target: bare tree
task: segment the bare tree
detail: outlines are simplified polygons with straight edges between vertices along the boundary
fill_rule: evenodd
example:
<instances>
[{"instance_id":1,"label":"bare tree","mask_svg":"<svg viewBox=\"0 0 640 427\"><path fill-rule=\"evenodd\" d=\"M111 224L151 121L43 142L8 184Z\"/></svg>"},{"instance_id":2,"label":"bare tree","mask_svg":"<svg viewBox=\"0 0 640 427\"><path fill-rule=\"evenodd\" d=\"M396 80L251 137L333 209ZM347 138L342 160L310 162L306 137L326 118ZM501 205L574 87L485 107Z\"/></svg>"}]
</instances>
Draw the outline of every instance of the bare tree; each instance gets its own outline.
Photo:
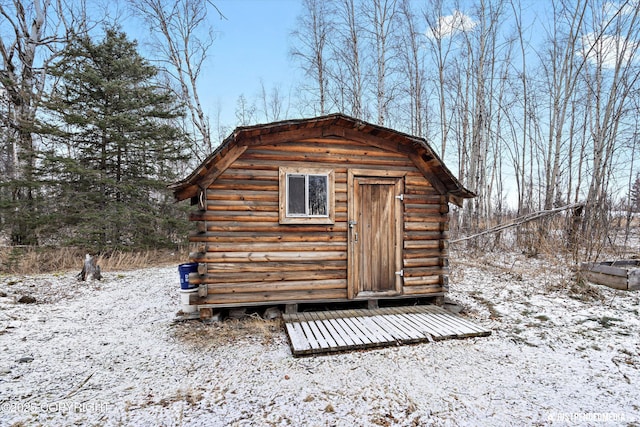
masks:
<instances>
[{"instance_id":1,"label":"bare tree","mask_svg":"<svg viewBox=\"0 0 640 427\"><path fill-rule=\"evenodd\" d=\"M327 98L328 76L328 61L327 57L328 39L332 30L332 2L324 0L303 0L303 14L299 16L297 28L292 34L297 42L291 50L291 55L298 60L306 73L314 82L314 91L317 98L317 110L322 115L328 111Z\"/></svg>"},{"instance_id":2,"label":"bare tree","mask_svg":"<svg viewBox=\"0 0 640 427\"><path fill-rule=\"evenodd\" d=\"M399 8L401 21L400 57L402 58L402 68L404 76L401 80L405 82L406 93L409 99L409 111L410 133L419 136L423 136L425 131L424 114L425 90L425 76L426 72L425 67L423 49L425 35L418 30L418 24L416 15L412 9L409 0L401 0Z\"/></svg>"},{"instance_id":3,"label":"bare tree","mask_svg":"<svg viewBox=\"0 0 640 427\"><path fill-rule=\"evenodd\" d=\"M363 69L362 46L361 34L363 30L361 23L358 18L359 14L359 4L354 0L337 0L336 3L334 28L335 32L334 37L330 38L332 57L336 66L331 70L338 104L343 111L349 111L352 116L358 118L364 118L365 111L364 102L364 89L365 85Z\"/></svg>"},{"instance_id":4,"label":"bare tree","mask_svg":"<svg viewBox=\"0 0 640 427\"><path fill-rule=\"evenodd\" d=\"M247 99L243 93L237 98L236 108L235 112L238 126L246 126L254 123L256 116L256 109L255 103L250 103Z\"/></svg>"},{"instance_id":5,"label":"bare tree","mask_svg":"<svg viewBox=\"0 0 640 427\"><path fill-rule=\"evenodd\" d=\"M567 2L563 0L553 1L554 15L553 28L549 30L550 38L550 48L547 59L541 62L546 69L548 91L550 98L550 115L546 149L543 155L545 161L544 168L545 174L544 209L552 208L557 188L565 125L567 112L571 102L571 96L576 86L580 70L584 64L584 60L580 61L575 58L581 30L587 10L587 0L582 0L575 2Z\"/></svg>"},{"instance_id":6,"label":"bare tree","mask_svg":"<svg viewBox=\"0 0 640 427\"><path fill-rule=\"evenodd\" d=\"M388 119L388 108L394 97L394 88L389 86L392 81L390 76L394 73L393 64L396 59L391 38L397 27L397 15L398 11L397 0L374 0L365 3L364 14L368 22L367 31L373 58L373 66L375 70L375 98L377 109L377 124L384 125Z\"/></svg>"},{"instance_id":7,"label":"bare tree","mask_svg":"<svg viewBox=\"0 0 640 427\"><path fill-rule=\"evenodd\" d=\"M159 60L166 65L167 70L177 84L176 92L185 104L189 112L195 138L199 143L199 147L195 151L196 157L203 158L210 153L213 149L209 119L202 106L197 85L203 65L208 56L208 52L215 39L213 30L208 21L208 1L192 0L173 0L168 2L164 0L129 0L129 3L136 13L146 21L150 30L156 37L154 46L160 55Z\"/></svg>"},{"instance_id":8,"label":"bare tree","mask_svg":"<svg viewBox=\"0 0 640 427\"><path fill-rule=\"evenodd\" d=\"M77 13L63 1L40 0L28 1L15 0L11 2L0 2L0 27L5 29L0 34L0 55L2 62L0 72L0 83L5 101L6 113L3 117L7 136L9 154L6 165L6 178L9 182L10 193L8 197L13 207L14 216L10 222L12 226L11 237L13 244L36 244L35 225L36 207L34 201L37 148L33 133L37 111L46 87L48 66L58 57L63 45L72 31L79 32L86 30L86 22L83 13Z\"/></svg>"},{"instance_id":9,"label":"bare tree","mask_svg":"<svg viewBox=\"0 0 640 427\"><path fill-rule=\"evenodd\" d=\"M443 158L446 154L448 138L451 127L448 117L450 113L447 106L447 101L452 102L455 97L448 94L446 89L451 83L447 76L450 55L454 54L454 45L457 33L470 30L475 24L467 20L461 12L453 11L452 15L445 15L444 4L443 0L431 0L422 15L427 23L427 46L434 67L437 71L437 76L435 82L435 91L438 102L437 108L439 119L440 153Z\"/></svg>"},{"instance_id":10,"label":"bare tree","mask_svg":"<svg viewBox=\"0 0 640 427\"><path fill-rule=\"evenodd\" d=\"M283 114L283 109L285 109L285 104L281 94L280 88L276 85L272 86L271 90L268 92L262 79L260 81L260 91L258 96L261 106L261 111L266 122L277 121L281 119Z\"/></svg>"},{"instance_id":11,"label":"bare tree","mask_svg":"<svg viewBox=\"0 0 640 427\"><path fill-rule=\"evenodd\" d=\"M589 232L604 228L599 238L591 239L592 244L587 246L587 256L593 256L605 242L608 211L611 206L611 183L615 168L614 160L624 139L624 120L633 114L631 100L632 95L638 91L637 85L640 78L640 67L637 62L640 45L640 10L636 7L629 7L632 3L626 2L619 6L590 1L589 5L593 22L589 25L592 30L582 35L582 54L586 61L586 66L584 70L585 82L593 97L589 127L592 144L592 174L589 184L584 231Z\"/></svg>"}]
</instances>

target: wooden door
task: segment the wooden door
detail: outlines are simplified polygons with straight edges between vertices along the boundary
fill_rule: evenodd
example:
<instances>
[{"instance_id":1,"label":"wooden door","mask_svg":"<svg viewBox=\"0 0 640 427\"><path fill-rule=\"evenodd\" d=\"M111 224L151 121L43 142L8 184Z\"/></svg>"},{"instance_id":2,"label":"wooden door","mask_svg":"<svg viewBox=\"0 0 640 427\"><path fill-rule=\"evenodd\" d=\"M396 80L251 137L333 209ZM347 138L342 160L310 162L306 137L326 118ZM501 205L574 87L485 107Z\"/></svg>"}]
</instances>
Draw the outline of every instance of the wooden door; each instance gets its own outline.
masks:
<instances>
[{"instance_id":1,"label":"wooden door","mask_svg":"<svg viewBox=\"0 0 640 427\"><path fill-rule=\"evenodd\" d=\"M402 206L400 198L403 188L403 179L399 177L358 176L354 174L350 180L349 219L349 269L349 298L373 298L400 294L402 283L401 271L402 241Z\"/></svg>"}]
</instances>

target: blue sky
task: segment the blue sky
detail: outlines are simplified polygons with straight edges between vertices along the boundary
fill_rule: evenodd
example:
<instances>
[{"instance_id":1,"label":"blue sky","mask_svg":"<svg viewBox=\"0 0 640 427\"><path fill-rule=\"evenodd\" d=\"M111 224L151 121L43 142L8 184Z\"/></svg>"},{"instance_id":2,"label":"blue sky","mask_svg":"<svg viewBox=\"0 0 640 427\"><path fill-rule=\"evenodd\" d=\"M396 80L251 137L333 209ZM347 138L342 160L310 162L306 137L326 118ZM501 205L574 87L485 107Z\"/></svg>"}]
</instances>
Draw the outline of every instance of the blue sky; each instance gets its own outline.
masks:
<instances>
[{"instance_id":1,"label":"blue sky","mask_svg":"<svg viewBox=\"0 0 640 427\"><path fill-rule=\"evenodd\" d=\"M300 75L299 66L289 57L290 32L295 28L296 19L301 10L301 2L296 0L215 0L215 4L227 19L220 19L212 9L210 19L216 33L216 39L209 52L210 56L202 73L200 94L203 99L204 108L210 115L213 126L215 121L214 113L220 108L222 123L234 127L236 123L235 114L236 103L241 94L251 101L259 92L261 78L268 92L274 86L279 86L282 92L288 93L295 81Z\"/></svg>"}]
</instances>

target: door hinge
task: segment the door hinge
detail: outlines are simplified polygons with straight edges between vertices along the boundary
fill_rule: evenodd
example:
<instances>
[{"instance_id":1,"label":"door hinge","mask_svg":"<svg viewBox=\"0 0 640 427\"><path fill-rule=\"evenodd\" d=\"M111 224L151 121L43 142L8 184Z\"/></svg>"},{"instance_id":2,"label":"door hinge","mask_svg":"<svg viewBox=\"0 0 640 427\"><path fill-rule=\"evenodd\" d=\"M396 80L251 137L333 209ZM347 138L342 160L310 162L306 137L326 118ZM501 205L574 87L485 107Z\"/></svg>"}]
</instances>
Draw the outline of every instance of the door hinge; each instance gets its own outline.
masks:
<instances>
[{"instance_id":1,"label":"door hinge","mask_svg":"<svg viewBox=\"0 0 640 427\"><path fill-rule=\"evenodd\" d=\"M396 270L395 275L398 275L402 277L404 276L404 271L403 269L399 271L397 271Z\"/></svg>"},{"instance_id":2,"label":"door hinge","mask_svg":"<svg viewBox=\"0 0 640 427\"><path fill-rule=\"evenodd\" d=\"M395 196L395 198L400 200L403 201L404 199L404 194L399 194L401 195Z\"/></svg>"}]
</instances>

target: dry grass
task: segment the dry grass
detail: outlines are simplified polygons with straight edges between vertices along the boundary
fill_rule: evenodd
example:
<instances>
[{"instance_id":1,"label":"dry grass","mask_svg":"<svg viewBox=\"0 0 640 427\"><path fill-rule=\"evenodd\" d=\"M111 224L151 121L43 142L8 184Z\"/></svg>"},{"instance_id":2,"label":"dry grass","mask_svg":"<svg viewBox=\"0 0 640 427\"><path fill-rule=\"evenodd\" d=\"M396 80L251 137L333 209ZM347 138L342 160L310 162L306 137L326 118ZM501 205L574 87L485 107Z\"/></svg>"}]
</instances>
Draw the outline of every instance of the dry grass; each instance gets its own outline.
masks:
<instances>
[{"instance_id":1,"label":"dry grass","mask_svg":"<svg viewBox=\"0 0 640 427\"><path fill-rule=\"evenodd\" d=\"M222 321L209 323L195 322L186 322L174 325L173 336L178 340L201 350L230 344L240 340L244 340L250 337L259 341L264 344L272 342L276 337L281 335L283 329L282 324L282 319L266 320L257 315L252 315L239 319L229 319Z\"/></svg>"},{"instance_id":2,"label":"dry grass","mask_svg":"<svg viewBox=\"0 0 640 427\"><path fill-rule=\"evenodd\" d=\"M62 247L0 247L0 273L9 274L33 274L81 270L86 252L78 248ZM117 251L107 254L95 254L98 265L104 271L130 270L155 266L159 266L178 263L188 259L187 249L175 251L163 250L150 250L142 252L131 252Z\"/></svg>"}]
</instances>

